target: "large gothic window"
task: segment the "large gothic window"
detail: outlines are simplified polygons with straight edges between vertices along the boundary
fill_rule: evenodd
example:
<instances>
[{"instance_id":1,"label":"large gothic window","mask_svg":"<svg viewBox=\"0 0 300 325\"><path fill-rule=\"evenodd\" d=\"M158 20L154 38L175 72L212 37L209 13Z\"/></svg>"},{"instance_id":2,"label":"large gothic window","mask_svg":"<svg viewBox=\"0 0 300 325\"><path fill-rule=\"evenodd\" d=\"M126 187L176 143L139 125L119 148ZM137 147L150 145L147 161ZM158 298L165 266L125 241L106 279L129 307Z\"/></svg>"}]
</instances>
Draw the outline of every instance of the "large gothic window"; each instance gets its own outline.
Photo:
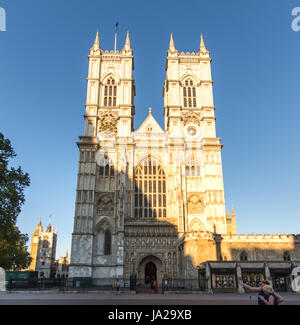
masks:
<instances>
[{"instance_id":1,"label":"large gothic window","mask_svg":"<svg viewBox=\"0 0 300 325\"><path fill-rule=\"evenodd\" d=\"M196 88L193 81L191 79L187 79L184 81L183 92L183 97L184 107L192 108L196 107Z\"/></svg>"},{"instance_id":2,"label":"large gothic window","mask_svg":"<svg viewBox=\"0 0 300 325\"><path fill-rule=\"evenodd\" d=\"M136 168L135 173L135 212L134 214L135 218L161 218L166 217L166 179L165 174L163 170L157 161L150 157L146 158L148 159L143 160L141 164Z\"/></svg>"},{"instance_id":3,"label":"large gothic window","mask_svg":"<svg viewBox=\"0 0 300 325\"><path fill-rule=\"evenodd\" d=\"M110 255L111 253L111 233L109 229L108 228L105 232L104 239L104 255Z\"/></svg>"},{"instance_id":4,"label":"large gothic window","mask_svg":"<svg viewBox=\"0 0 300 325\"><path fill-rule=\"evenodd\" d=\"M49 248L49 244L48 239L44 239L42 242L42 248Z\"/></svg>"},{"instance_id":5,"label":"large gothic window","mask_svg":"<svg viewBox=\"0 0 300 325\"><path fill-rule=\"evenodd\" d=\"M104 106L110 107L111 106L116 106L117 90L117 88L115 80L111 77L109 77L106 82L104 86Z\"/></svg>"}]
</instances>

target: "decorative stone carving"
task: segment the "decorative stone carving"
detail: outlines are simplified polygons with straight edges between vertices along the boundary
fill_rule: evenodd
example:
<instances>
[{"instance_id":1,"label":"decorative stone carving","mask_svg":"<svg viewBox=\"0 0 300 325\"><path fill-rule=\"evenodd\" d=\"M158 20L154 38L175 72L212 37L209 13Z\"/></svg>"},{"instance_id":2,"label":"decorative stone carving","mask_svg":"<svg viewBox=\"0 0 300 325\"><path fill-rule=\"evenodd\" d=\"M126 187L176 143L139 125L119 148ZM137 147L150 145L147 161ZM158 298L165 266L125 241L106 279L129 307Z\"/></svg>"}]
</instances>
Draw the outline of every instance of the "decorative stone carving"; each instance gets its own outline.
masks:
<instances>
[{"instance_id":1,"label":"decorative stone carving","mask_svg":"<svg viewBox=\"0 0 300 325\"><path fill-rule=\"evenodd\" d=\"M188 124L195 124L199 126L200 126L200 121L201 119L200 114L195 113L193 110L190 110L190 111L182 113L182 120L184 124L184 126Z\"/></svg>"},{"instance_id":2,"label":"decorative stone carving","mask_svg":"<svg viewBox=\"0 0 300 325\"><path fill-rule=\"evenodd\" d=\"M117 128L118 114L115 112L111 112L113 111L105 110L107 111L101 112L99 114L99 120L98 133L106 131L109 131L115 134L116 135L118 130Z\"/></svg>"},{"instance_id":3,"label":"decorative stone carving","mask_svg":"<svg viewBox=\"0 0 300 325\"><path fill-rule=\"evenodd\" d=\"M188 201L188 213L191 214L203 214L204 212L204 206L203 199L202 201L198 194L193 194L189 196Z\"/></svg>"},{"instance_id":4,"label":"decorative stone carving","mask_svg":"<svg viewBox=\"0 0 300 325\"><path fill-rule=\"evenodd\" d=\"M111 216L113 215L114 207L113 203L113 199L111 196L111 195L106 194L102 196L101 196L97 204L97 215L100 216L100 215Z\"/></svg>"},{"instance_id":5,"label":"decorative stone carving","mask_svg":"<svg viewBox=\"0 0 300 325\"><path fill-rule=\"evenodd\" d=\"M206 231L206 229L204 225L198 218L194 218L190 224L189 225L189 230L192 232L201 232Z\"/></svg>"}]
</instances>

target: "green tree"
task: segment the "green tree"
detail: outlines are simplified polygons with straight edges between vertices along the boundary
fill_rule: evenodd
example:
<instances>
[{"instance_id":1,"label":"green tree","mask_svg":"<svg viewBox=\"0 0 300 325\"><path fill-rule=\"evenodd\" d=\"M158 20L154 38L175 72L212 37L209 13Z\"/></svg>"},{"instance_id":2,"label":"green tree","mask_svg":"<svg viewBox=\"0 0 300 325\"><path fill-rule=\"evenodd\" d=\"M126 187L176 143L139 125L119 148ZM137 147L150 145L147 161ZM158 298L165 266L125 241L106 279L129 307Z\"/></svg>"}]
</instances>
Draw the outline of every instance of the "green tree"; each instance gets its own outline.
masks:
<instances>
[{"instance_id":1,"label":"green tree","mask_svg":"<svg viewBox=\"0 0 300 325\"><path fill-rule=\"evenodd\" d=\"M28 173L24 173L20 166L17 170L13 167L9 167L9 160L16 156L9 139L5 139L2 133L0 133L0 266L7 270L17 270L28 267L30 260L30 256L27 250L26 243L28 240L28 234L22 234L16 225L17 217L21 211L21 206L25 203L24 188L30 185L30 181Z\"/></svg>"}]
</instances>

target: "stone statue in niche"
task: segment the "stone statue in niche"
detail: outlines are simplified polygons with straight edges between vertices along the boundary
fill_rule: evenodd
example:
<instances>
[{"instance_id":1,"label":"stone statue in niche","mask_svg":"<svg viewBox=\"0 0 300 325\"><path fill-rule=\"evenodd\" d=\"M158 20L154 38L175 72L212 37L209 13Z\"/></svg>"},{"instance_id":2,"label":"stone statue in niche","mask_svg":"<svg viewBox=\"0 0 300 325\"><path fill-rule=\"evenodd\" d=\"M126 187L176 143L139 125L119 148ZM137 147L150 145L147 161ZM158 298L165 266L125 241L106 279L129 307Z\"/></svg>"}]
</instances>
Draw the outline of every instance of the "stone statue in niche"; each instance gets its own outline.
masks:
<instances>
[{"instance_id":1,"label":"stone statue in niche","mask_svg":"<svg viewBox=\"0 0 300 325\"><path fill-rule=\"evenodd\" d=\"M97 207L97 215L99 215L112 216L113 214L114 209L113 198L109 195L104 195L98 200Z\"/></svg>"}]
</instances>

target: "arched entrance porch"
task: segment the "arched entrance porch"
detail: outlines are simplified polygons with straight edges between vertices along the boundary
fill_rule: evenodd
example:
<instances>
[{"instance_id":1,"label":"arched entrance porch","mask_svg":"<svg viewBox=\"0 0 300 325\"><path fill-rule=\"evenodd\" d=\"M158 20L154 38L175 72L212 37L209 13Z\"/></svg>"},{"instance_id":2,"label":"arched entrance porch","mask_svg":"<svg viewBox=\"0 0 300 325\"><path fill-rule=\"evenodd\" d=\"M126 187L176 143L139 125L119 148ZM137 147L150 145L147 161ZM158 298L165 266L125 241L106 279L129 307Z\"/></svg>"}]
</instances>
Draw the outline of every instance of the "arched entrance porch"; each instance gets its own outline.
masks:
<instances>
[{"instance_id":1,"label":"arched entrance porch","mask_svg":"<svg viewBox=\"0 0 300 325\"><path fill-rule=\"evenodd\" d=\"M160 286L162 282L162 274L163 270L162 265L162 261L157 257L153 255L149 255L149 256L144 257L139 264L138 269L138 281L141 285L145 285L150 287L151 281L152 280L157 280L157 281Z\"/></svg>"}]
</instances>

